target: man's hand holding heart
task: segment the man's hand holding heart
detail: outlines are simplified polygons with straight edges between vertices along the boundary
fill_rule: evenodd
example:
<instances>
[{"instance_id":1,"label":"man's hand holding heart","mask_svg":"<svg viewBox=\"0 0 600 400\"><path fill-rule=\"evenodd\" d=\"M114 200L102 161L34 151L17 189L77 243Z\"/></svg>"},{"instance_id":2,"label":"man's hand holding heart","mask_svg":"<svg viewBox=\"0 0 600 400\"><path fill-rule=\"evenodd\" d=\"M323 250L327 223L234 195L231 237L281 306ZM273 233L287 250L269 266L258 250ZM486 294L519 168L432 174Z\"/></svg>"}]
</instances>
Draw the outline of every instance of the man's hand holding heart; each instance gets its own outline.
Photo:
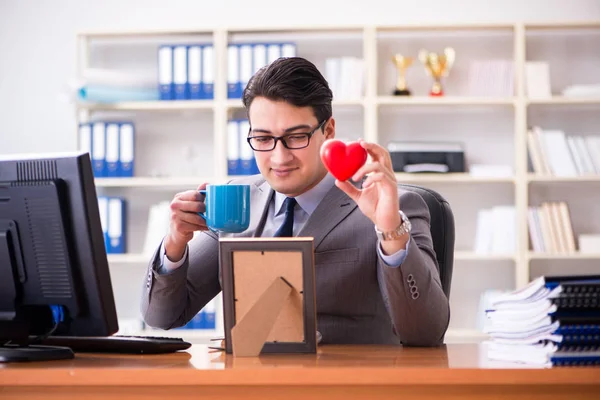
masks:
<instances>
[{"instance_id":1,"label":"man's hand holding heart","mask_svg":"<svg viewBox=\"0 0 600 400\"><path fill-rule=\"evenodd\" d=\"M376 226L381 232L396 230L402 221L399 212L399 202L397 182L392 166L391 158L388 151L378 144L366 142L362 140L346 145L338 140L332 139L325 142L321 149L321 157L328 170L337 178L336 186L346 193L350 198L356 202L359 208ZM405 248L409 234L398 240L382 242L382 248L385 254L391 254ZM361 180L366 175L368 175L360 190L346 180L351 177L354 182ZM372 162L364 165L367 155L371 156ZM362 150L362 156L358 147ZM362 159L362 163L356 161Z\"/></svg>"}]
</instances>

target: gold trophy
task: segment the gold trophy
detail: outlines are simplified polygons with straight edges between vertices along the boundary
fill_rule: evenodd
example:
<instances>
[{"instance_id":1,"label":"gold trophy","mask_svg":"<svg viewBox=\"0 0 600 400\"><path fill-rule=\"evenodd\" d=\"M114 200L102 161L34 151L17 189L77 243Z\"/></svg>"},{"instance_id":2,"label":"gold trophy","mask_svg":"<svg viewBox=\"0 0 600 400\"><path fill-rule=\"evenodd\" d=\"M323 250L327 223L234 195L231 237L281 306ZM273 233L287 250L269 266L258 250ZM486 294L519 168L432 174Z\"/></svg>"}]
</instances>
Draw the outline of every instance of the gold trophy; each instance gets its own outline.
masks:
<instances>
[{"instance_id":1,"label":"gold trophy","mask_svg":"<svg viewBox=\"0 0 600 400\"><path fill-rule=\"evenodd\" d=\"M411 66L413 62L413 58L404 56L400 54L396 54L392 57L392 61L396 67L398 71L398 75L397 79L396 88L393 95L400 96L406 96L411 94L410 90L406 87L406 69Z\"/></svg>"},{"instance_id":2,"label":"gold trophy","mask_svg":"<svg viewBox=\"0 0 600 400\"><path fill-rule=\"evenodd\" d=\"M455 60L455 52L453 48L447 47L442 54L433 53L423 49L419 52L419 59L424 65L428 75L432 77L434 81L430 93L431 96L443 96L444 94L443 88L441 84L441 78L447 76Z\"/></svg>"}]
</instances>

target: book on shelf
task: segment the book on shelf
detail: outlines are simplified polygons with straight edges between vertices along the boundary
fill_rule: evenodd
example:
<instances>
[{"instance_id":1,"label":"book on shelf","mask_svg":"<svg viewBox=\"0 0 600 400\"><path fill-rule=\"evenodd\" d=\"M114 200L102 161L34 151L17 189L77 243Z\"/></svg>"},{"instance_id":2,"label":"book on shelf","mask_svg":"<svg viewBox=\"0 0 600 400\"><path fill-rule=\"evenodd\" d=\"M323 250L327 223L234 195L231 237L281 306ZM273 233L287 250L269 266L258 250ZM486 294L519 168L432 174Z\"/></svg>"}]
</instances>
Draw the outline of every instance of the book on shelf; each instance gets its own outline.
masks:
<instances>
[{"instance_id":1,"label":"book on shelf","mask_svg":"<svg viewBox=\"0 0 600 400\"><path fill-rule=\"evenodd\" d=\"M146 232L142 253L145 256L147 256L149 261L151 256L153 255L160 245L164 237L168 234L170 225L170 201L161 201L161 202L151 205L149 211ZM199 230L194 233L194 238L201 233Z\"/></svg>"},{"instance_id":2,"label":"book on shelf","mask_svg":"<svg viewBox=\"0 0 600 400\"><path fill-rule=\"evenodd\" d=\"M510 97L514 95L514 62L511 60L491 59L489 60L475 60L470 63L468 74L468 96L495 97Z\"/></svg>"},{"instance_id":3,"label":"book on shelf","mask_svg":"<svg viewBox=\"0 0 600 400\"><path fill-rule=\"evenodd\" d=\"M277 43L279 42L259 43L247 43L229 43L227 50L227 97L230 99L241 99L243 90L252 76L261 68L269 64L280 57L291 57L296 56L296 44L293 42Z\"/></svg>"},{"instance_id":4,"label":"book on shelf","mask_svg":"<svg viewBox=\"0 0 600 400\"><path fill-rule=\"evenodd\" d=\"M364 59L355 57L330 57L325 60L325 77L328 82L333 93L334 100L351 100L362 99L364 92Z\"/></svg>"},{"instance_id":5,"label":"book on shelf","mask_svg":"<svg viewBox=\"0 0 600 400\"><path fill-rule=\"evenodd\" d=\"M567 135L561 130L544 130L539 127L535 126L527 131L527 143L530 167L535 174L563 177L587 176L600 174L600 135L590 135L586 136L576 135Z\"/></svg>"},{"instance_id":6,"label":"book on shelf","mask_svg":"<svg viewBox=\"0 0 600 400\"><path fill-rule=\"evenodd\" d=\"M525 64L525 75L526 93L529 99L547 99L552 98L550 78L550 70L549 63L544 61L527 61Z\"/></svg>"},{"instance_id":7,"label":"book on shelf","mask_svg":"<svg viewBox=\"0 0 600 400\"><path fill-rule=\"evenodd\" d=\"M214 47L212 43L194 43L189 45L181 44L166 44L159 47L157 56L158 70L158 91L160 100L203 100L214 99L215 60Z\"/></svg>"},{"instance_id":8,"label":"book on shelf","mask_svg":"<svg viewBox=\"0 0 600 400\"><path fill-rule=\"evenodd\" d=\"M486 209L479 210L477 216L475 240L473 251L477 254L514 254L516 250L516 207L508 205L501 205Z\"/></svg>"},{"instance_id":9,"label":"book on shelf","mask_svg":"<svg viewBox=\"0 0 600 400\"><path fill-rule=\"evenodd\" d=\"M577 248L575 240L575 236L572 225L570 211L567 203L563 201L557 202L546 201L541 203L539 207L528 206L528 229L533 251L535 252L555 254L567 254L576 252Z\"/></svg>"},{"instance_id":10,"label":"book on shelf","mask_svg":"<svg viewBox=\"0 0 600 400\"><path fill-rule=\"evenodd\" d=\"M589 276L542 276L531 281L528 285L513 291L499 294L489 301L489 305L485 312L484 330L491 338L486 342L488 359L536 365L547 367L562 365L600 365L600 275Z\"/></svg>"},{"instance_id":11,"label":"book on shelf","mask_svg":"<svg viewBox=\"0 0 600 400\"><path fill-rule=\"evenodd\" d=\"M170 222L170 201L163 201L151 206L149 212L147 229L146 230L146 235L144 243L143 254L148 256L149 261L152 255L156 251L164 237L168 233Z\"/></svg>"},{"instance_id":12,"label":"book on shelf","mask_svg":"<svg viewBox=\"0 0 600 400\"><path fill-rule=\"evenodd\" d=\"M247 140L248 133L250 129L250 124L248 119L233 119L228 121L227 126L227 174L231 176L260 174L254 153Z\"/></svg>"},{"instance_id":13,"label":"book on shelf","mask_svg":"<svg viewBox=\"0 0 600 400\"><path fill-rule=\"evenodd\" d=\"M129 178L134 176L135 154L135 125L130 121L104 121L99 120L91 122L80 123L78 128L79 142L79 150L90 154L93 172L95 178Z\"/></svg>"},{"instance_id":14,"label":"book on shelf","mask_svg":"<svg viewBox=\"0 0 600 400\"><path fill-rule=\"evenodd\" d=\"M127 223L127 200L121 197L107 196L98 196L97 200L106 253L109 254L125 254L127 251L127 234L128 230Z\"/></svg>"},{"instance_id":15,"label":"book on shelf","mask_svg":"<svg viewBox=\"0 0 600 400\"><path fill-rule=\"evenodd\" d=\"M579 252L582 254L596 254L600 253L600 233L589 233L587 234L579 234L578 237Z\"/></svg>"}]
</instances>

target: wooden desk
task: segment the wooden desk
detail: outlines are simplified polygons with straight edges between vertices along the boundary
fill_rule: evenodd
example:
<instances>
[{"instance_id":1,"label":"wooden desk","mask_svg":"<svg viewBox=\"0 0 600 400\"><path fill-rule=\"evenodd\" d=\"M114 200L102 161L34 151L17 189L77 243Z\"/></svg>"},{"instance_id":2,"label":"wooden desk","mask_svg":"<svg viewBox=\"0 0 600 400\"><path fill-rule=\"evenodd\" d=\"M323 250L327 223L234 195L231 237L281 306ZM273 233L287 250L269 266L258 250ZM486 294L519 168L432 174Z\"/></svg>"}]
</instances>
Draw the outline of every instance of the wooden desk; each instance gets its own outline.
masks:
<instances>
[{"instance_id":1,"label":"wooden desk","mask_svg":"<svg viewBox=\"0 0 600 400\"><path fill-rule=\"evenodd\" d=\"M395 398L424 400L445 398L456 399L474 398L479 399L517 398L522 399L600 399L600 368L568 368L536 369L498 364L488 361L480 344L455 344L437 348L410 348L379 346L321 346L317 355L273 355L254 358L234 358L219 352L211 352L207 347L195 345L187 352L173 354L136 356L78 354L74 360L15 364L0 364L0 399L81 399L85 396L92 399L177 399L181 398L224 399L248 398L253 399L369 399L381 400Z\"/></svg>"}]
</instances>

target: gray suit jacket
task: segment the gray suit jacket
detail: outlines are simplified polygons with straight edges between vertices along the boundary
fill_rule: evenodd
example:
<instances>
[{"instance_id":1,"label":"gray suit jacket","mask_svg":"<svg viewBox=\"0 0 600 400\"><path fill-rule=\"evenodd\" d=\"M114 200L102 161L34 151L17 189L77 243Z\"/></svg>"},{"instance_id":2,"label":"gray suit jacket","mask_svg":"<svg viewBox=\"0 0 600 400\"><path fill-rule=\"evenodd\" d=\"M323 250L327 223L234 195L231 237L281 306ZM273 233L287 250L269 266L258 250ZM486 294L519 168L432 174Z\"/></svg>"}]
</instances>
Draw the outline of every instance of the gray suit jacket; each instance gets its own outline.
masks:
<instances>
[{"instance_id":1,"label":"gray suit jacket","mask_svg":"<svg viewBox=\"0 0 600 400\"><path fill-rule=\"evenodd\" d=\"M378 255L377 249L378 243L373 224L344 192L334 186L314 211L298 236L314 237L317 320L317 329L322 335L322 343L401 344L419 346L429 346L441 344L449 322L449 302L442 289L430 232L428 208L420 196L412 192L400 191L400 206L412 223L411 239L407 257L399 268L388 267ZM218 238L210 232L203 232L189 243L188 258L181 267L167 274L157 273L161 260L158 249L151 260L144 283L141 315L149 326L168 329L184 325L215 296L221 291L218 258ZM249 229L240 234L227 236L260 237L267 216L268 204L275 193L261 175L235 179L230 183L251 184L251 219Z\"/></svg>"}]
</instances>

